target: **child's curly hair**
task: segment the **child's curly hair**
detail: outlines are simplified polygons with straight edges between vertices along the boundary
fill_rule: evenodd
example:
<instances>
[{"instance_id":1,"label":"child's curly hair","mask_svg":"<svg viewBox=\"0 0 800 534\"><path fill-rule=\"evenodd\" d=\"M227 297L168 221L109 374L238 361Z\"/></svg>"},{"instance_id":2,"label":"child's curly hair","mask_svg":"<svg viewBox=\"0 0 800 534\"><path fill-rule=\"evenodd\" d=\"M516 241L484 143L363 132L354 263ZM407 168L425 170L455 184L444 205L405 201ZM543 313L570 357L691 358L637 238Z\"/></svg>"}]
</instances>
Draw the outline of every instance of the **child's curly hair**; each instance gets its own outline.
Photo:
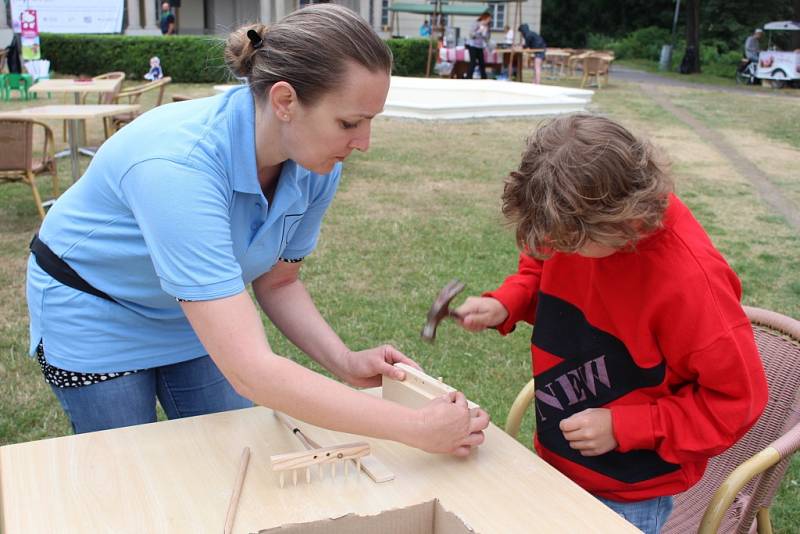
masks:
<instances>
[{"instance_id":1,"label":"child's curly hair","mask_svg":"<svg viewBox=\"0 0 800 534\"><path fill-rule=\"evenodd\" d=\"M518 170L511 173L505 181L502 210L509 223L516 228L516 240L519 247L536 257L545 259L553 251L576 252L589 241L618 249L634 246L638 239L660 227L673 185L666 163L649 142L638 139L621 125L607 118L586 114L576 114L553 119L539 127L529 138Z\"/></svg>"}]
</instances>

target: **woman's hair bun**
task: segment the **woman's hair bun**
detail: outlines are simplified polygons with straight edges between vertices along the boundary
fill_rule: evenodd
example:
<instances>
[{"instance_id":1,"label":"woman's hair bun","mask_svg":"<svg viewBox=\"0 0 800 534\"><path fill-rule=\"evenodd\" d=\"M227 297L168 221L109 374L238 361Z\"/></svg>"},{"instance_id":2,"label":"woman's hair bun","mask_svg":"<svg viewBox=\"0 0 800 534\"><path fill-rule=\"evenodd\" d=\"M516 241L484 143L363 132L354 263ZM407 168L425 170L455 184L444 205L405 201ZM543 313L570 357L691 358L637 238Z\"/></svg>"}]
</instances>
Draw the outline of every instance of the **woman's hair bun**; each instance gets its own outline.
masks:
<instances>
[{"instance_id":1,"label":"woman's hair bun","mask_svg":"<svg viewBox=\"0 0 800 534\"><path fill-rule=\"evenodd\" d=\"M267 28L265 24L255 23L257 24L247 25L242 27L230 34L225 45L224 58L226 64L232 73L238 78L249 78L251 74L253 65L253 57L259 49L253 46L253 40L248 34L251 30L262 38Z\"/></svg>"}]
</instances>

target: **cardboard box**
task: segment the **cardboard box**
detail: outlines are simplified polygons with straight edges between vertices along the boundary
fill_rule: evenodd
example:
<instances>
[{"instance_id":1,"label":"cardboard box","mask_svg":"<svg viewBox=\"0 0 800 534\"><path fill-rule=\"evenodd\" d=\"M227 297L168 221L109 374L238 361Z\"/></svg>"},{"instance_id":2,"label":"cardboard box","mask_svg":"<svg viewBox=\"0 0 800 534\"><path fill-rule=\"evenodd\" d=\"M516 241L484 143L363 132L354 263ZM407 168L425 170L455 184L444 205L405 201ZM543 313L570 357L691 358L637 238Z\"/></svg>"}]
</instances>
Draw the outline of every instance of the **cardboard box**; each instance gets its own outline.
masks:
<instances>
[{"instance_id":1,"label":"cardboard box","mask_svg":"<svg viewBox=\"0 0 800 534\"><path fill-rule=\"evenodd\" d=\"M474 530L469 527L456 515L444 509L439 501L434 500L403 508L390 510L371 516L361 516L352 514L337 518L283 526L260 531L259 534L372 534L376 533L387 534L474 534Z\"/></svg>"}]
</instances>

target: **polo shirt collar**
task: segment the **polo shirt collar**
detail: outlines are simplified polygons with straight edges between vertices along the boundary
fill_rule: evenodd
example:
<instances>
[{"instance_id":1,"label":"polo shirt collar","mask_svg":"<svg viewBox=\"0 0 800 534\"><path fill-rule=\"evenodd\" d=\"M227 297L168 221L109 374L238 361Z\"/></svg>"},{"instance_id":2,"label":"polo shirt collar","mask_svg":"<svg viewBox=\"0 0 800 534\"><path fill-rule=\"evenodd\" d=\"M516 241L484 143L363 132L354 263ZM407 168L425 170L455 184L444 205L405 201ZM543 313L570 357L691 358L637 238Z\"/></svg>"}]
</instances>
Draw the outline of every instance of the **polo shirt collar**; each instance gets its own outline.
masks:
<instances>
[{"instance_id":1,"label":"polo shirt collar","mask_svg":"<svg viewBox=\"0 0 800 534\"><path fill-rule=\"evenodd\" d=\"M255 137L255 107L252 94L247 84L237 88L229 90L223 97L225 101L223 111L228 117L228 127L230 132L231 146L230 154L231 162L230 167L232 174L233 190L240 192L254 194L260 194L261 190L258 180L257 171Z\"/></svg>"},{"instance_id":2,"label":"polo shirt collar","mask_svg":"<svg viewBox=\"0 0 800 534\"><path fill-rule=\"evenodd\" d=\"M248 86L244 86L230 90L224 96L228 99L225 106L228 110L228 124L231 134L231 164L233 187L234 191L258 195L263 195L258 179L257 170L255 136L255 105L253 96ZM301 194L297 181L309 172L291 160L286 160L283 165L279 179L274 200L275 207L280 208L270 210L273 214L281 211L281 205L285 208L291 205Z\"/></svg>"}]
</instances>

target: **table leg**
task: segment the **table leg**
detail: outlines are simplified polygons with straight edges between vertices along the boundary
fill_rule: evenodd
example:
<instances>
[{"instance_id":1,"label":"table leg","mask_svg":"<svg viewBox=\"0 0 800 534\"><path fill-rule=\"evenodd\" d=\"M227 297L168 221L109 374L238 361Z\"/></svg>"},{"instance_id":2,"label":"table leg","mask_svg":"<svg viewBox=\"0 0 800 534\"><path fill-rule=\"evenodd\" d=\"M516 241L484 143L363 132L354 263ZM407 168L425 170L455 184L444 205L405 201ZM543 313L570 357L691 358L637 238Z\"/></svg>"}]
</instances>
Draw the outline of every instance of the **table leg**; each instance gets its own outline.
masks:
<instances>
[{"instance_id":1,"label":"table leg","mask_svg":"<svg viewBox=\"0 0 800 534\"><path fill-rule=\"evenodd\" d=\"M86 145L86 138L85 134L86 134L84 126L83 121L79 121L78 124L78 142L77 140L78 145ZM74 102L77 106L81 104L81 97L80 93L75 92L74 95Z\"/></svg>"},{"instance_id":2,"label":"table leg","mask_svg":"<svg viewBox=\"0 0 800 534\"><path fill-rule=\"evenodd\" d=\"M68 138L70 149L71 170L73 183L79 178L80 171L79 167L78 134L79 119L70 119L67 121L68 125Z\"/></svg>"}]
</instances>

